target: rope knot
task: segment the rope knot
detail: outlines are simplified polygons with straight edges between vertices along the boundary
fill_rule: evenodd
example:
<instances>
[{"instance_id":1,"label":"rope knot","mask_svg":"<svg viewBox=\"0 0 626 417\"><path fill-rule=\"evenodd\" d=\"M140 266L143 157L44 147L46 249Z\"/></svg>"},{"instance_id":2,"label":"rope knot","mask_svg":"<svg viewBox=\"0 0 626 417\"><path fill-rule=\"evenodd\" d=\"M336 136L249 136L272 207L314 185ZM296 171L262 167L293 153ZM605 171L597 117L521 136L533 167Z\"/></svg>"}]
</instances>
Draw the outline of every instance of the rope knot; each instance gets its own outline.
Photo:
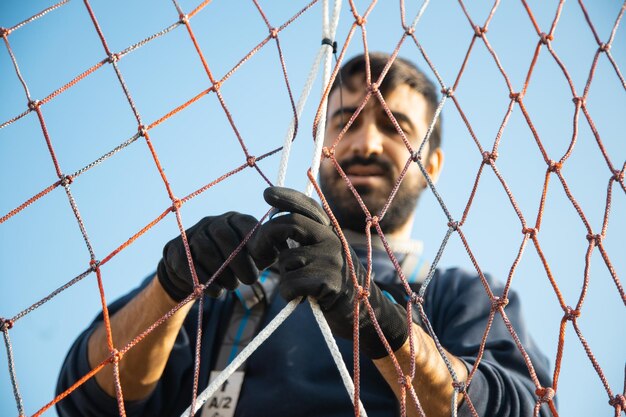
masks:
<instances>
[{"instance_id":1,"label":"rope knot","mask_svg":"<svg viewBox=\"0 0 626 417\"><path fill-rule=\"evenodd\" d=\"M69 186L73 181L73 177L70 175L66 175L65 177L64 175L60 182L60 185L64 187Z\"/></svg>"},{"instance_id":2,"label":"rope knot","mask_svg":"<svg viewBox=\"0 0 626 417\"><path fill-rule=\"evenodd\" d=\"M609 43L601 43L599 47L599 51L604 52L606 52L610 50L611 46Z\"/></svg>"},{"instance_id":3,"label":"rope knot","mask_svg":"<svg viewBox=\"0 0 626 417\"><path fill-rule=\"evenodd\" d=\"M581 314L579 310L572 309L570 306L567 306L565 310L565 314L564 317L566 320L573 321L577 318L580 317L580 313Z\"/></svg>"},{"instance_id":4,"label":"rope knot","mask_svg":"<svg viewBox=\"0 0 626 417\"><path fill-rule=\"evenodd\" d=\"M32 100L28 102L28 108L31 110L37 110L37 108L39 108L41 104L41 101L37 100Z\"/></svg>"},{"instance_id":5,"label":"rope knot","mask_svg":"<svg viewBox=\"0 0 626 417\"><path fill-rule=\"evenodd\" d=\"M172 201L172 211L177 211L181 208L183 203L183 201L177 198Z\"/></svg>"},{"instance_id":6,"label":"rope knot","mask_svg":"<svg viewBox=\"0 0 626 417\"><path fill-rule=\"evenodd\" d=\"M326 45L332 47L332 50L333 54L337 53L337 42L332 40L328 38L323 38L321 42L322 45Z\"/></svg>"},{"instance_id":7,"label":"rope knot","mask_svg":"<svg viewBox=\"0 0 626 417\"><path fill-rule=\"evenodd\" d=\"M561 162L557 162L553 160L550 160L549 162L549 166L548 171L551 172L555 172L559 171L562 167L562 163Z\"/></svg>"},{"instance_id":8,"label":"rope knot","mask_svg":"<svg viewBox=\"0 0 626 417\"><path fill-rule=\"evenodd\" d=\"M197 299L203 296L205 287L204 285L197 285L199 286L195 286L193 292L193 296L196 300Z\"/></svg>"},{"instance_id":9,"label":"rope knot","mask_svg":"<svg viewBox=\"0 0 626 417\"><path fill-rule=\"evenodd\" d=\"M542 388L538 388L535 392L539 397L539 402L543 403L547 403L553 399L555 395L555 391L550 387L540 387Z\"/></svg>"},{"instance_id":10,"label":"rope knot","mask_svg":"<svg viewBox=\"0 0 626 417\"><path fill-rule=\"evenodd\" d=\"M591 233L586 235L586 239L590 242L592 242L593 241L596 246L598 246L603 238L601 234L591 234Z\"/></svg>"},{"instance_id":11,"label":"rope knot","mask_svg":"<svg viewBox=\"0 0 626 417\"><path fill-rule=\"evenodd\" d=\"M189 18L188 15L184 14L181 14L179 15L180 23L187 24L189 22Z\"/></svg>"},{"instance_id":12,"label":"rope knot","mask_svg":"<svg viewBox=\"0 0 626 417\"><path fill-rule=\"evenodd\" d=\"M509 303L509 299L507 298L503 298L496 296L494 296L491 301L492 303L492 309L495 310L506 307Z\"/></svg>"},{"instance_id":13,"label":"rope knot","mask_svg":"<svg viewBox=\"0 0 626 417\"><path fill-rule=\"evenodd\" d=\"M498 156L497 152L489 153L491 152L486 151L482 153L483 159L483 163L488 165L492 165L494 163Z\"/></svg>"},{"instance_id":14,"label":"rope knot","mask_svg":"<svg viewBox=\"0 0 626 417\"><path fill-rule=\"evenodd\" d=\"M330 158L334 155L335 151L334 148L323 147L322 149L322 153L325 158Z\"/></svg>"},{"instance_id":15,"label":"rope knot","mask_svg":"<svg viewBox=\"0 0 626 417\"><path fill-rule=\"evenodd\" d=\"M410 389L412 385L409 377L405 375L403 375L398 377L398 384L406 388L406 389Z\"/></svg>"},{"instance_id":16,"label":"rope knot","mask_svg":"<svg viewBox=\"0 0 626 417\"><path fill-rule=\"evenodd\" d=\"M276 38L278 37L278 29L276 28L272 28L269 30L270 36L270 37L275 39Z\"/></svg>"},{"instance_id":17,"label":"rope knot","mask_svg":"<svg viewBox=\"0 0 626 417\"><path fill-rule=\"evenodd\" d=\"M615 170L612 178L616 181L619 182L623 181L625 176L625 171L623 170Z\"/></svg>"},{"instance_id":18,"label":"rope knot","mask_svg":"<svg viewBox=\"0 0 626 417\"><path fill-rule=\"evenodd\" d=\"M254 156L249 156L246 158L246 162L249 167L254 167L256 164L256 157Z\"/></svg>"},{"instance_id":19,"label":"rope knot","mask_svg":"<svg viewBox=\"0 0 626 417\"><path fill-rule=\"evenodd\" d=\"M221 88L222 84L222 82L220 81L215 81L212 85L209 90L216 92Z\"/></svg>"},{"instance_id":20,"label":"rope knot","mask_svg":"<svg viewBox=\"0 0 626 417\"><path fill-rule=\"evenodd\" d=\"M358 26L362 26L367 23L366 19L361 16L357 16L355 20L355 22Z\"/></svg>"},{"instance_id":21,"label":"rope knot","mask_svg":"<svg viewBox=\"0 0 626 417\"><path fill-rule=\"evenodd\" d=\"M584 97L574 97L572 100L573 102L577 107L582 106L586 104L586 102Z\"/></svg>"},{"instance_id":22,"label":"rope knot","mask_svg":"<svg viewBox=\"0 0 626 417\"><path fill-rule=\"evenodd\" d=\"M14 321L10 319L5 319L0 317L0 332L4 332L3 333L9 330L13 327L14 323Z\"/></svg>"},{"instance_id":23,"label":"rope knot","mask_svg":"<svg viewBox=\"0 0 626 417\"><path fill-rule=\"evenodd\" d=\"M370 227L372 226L376 227L378 225L379 221L379 220L378 216L370 216L366 218L366 223L370 225Z\"/></svg>"},{"instance_id":24,"label":"rope knot","mask_svg":"<svg viewBox=\"0 0 626 417\"><path fill-rule=\"evenodd\" d=\"M519 103L523 96L522 95L520 92L512 92L509 94L509 98L514 101Z\"/></svg>"},{"instance_id":25,"label":"rope knot","mask_svg":"<svg viewBox=\"0 0 626 417\"><path fill-rule=\"evenodd\" d=\"M89 263L90 267L90 270L94 272L97 270L100 265L100 261L95 259L91 259Z\"/></svg>"},{"instance_id":26,"label":"rope knot","mask_svg":"<svg viewBox=\"0 0 626 417\"><path fill-rule=\"evenodd\" d=\"M378 87L379 87L377 83L373 82L369 85L368 89L371 93L376 94L378 91Z\"/></svg>"},{"instance_id":27,"label":"rope knot","mask_svg":"<svg viewBox=\"0 0 626 417\"><path fill-rule=\"evenodd\" d=\"M108 56L107 61L112 64L118 61L120 58L121 57L119 53L112 53Z\"/></svg>"},{"instance_id":28,"label":"rope knot","mask_svg":"<svg viewBox=\"0 0 626 417\"><path fill-rule=\"evenodd\" d=\"M415 28L410 26L409 26L404 27L404 28L406 35L411 36L415 33Z\"/></svg>"},{"instance_id":29,"label":"rope knot","mask_svg":"<svg viewBox=\"0 0 626 417\"><path fill-rule=\"evenodd\" d=\"M360 301L369 298L370 293L369 289L365 289L364 287L360 286L357 289L357 299Z\"/></svg>"},{"instance_id":30,"label":"rope knot","mask_svg":"<svg viewBox=\"0 0 626 417\"><path fill-rule=\"evenodd\" d=\"M441 91L442 94L449 98L450 96L451 98L454 94L454 91L452 87L447 87L449 88L442 88Z\"/></svg>"},{"instance_id":31,"label":"rope knot","mask_svg":"<svg viewBox=\"0 0 626 417\"><path fill-rule=\"evenodd\" d=\"M142 124L141 123L138 127L138 132L140 136L145 137L146 137L147 133L147 131L146 127Z\"/></svg>"},{"instance_id":32,"label":"rope knot","mask_svg":"<svg viewBox=\"0 0 626 417\"><path fill-rule=\"evenodd\" d=\"M622 410L626 410L626 398L623 394L618 394L614 396L609 400L609 404L617 409Z\"/></svg>"},{"instance_id":33,"label":"rope knot","mask_svg":"<svg viewBox=\"0 0 626 417\"><path fill-rule=\"evenodd\" d=\"M535 228L529 228L525 227L521 230L524 235L528 234L531 239L535 238L536 234L537 236L538 230Z\"/></svg>"},{"instance_id":34,"label":"rope knot","mask_svg":"<svg viewBox=\"0 0 626 417\"><path fill-rule=\"evenodd\" d=\"M452 228L453 231L457 231L459 226L459 222L457 221L451 221L447 223L448 227Z\"/></svg>"},{"instance_id":35,"label":"rope knot","mask_svg":"<svg viewBox=\"0 0 626 417\"><path fill-rule=\"evenodd\" d=\"M411 153L411 157L412 161L417 163L419 161L422 159L421 154L417 151L415 151Z\"/></svg>"},{"instance_id":36,"label":"rope knot","mask_svg":"<svg viewBox=\"0 0 626 417\"><path fill-rule=\"evenodd\" d=\"M475 36L478 37L483 37L483 35L488 31L483 27L481 27L477 25L475 27L474 25Z\"/></svg>"},{"instance_id":37,"label":"rope knot","mask_svg":"<svg viewBox=\"0 0 626 417\"><path fill-rule=\"evenodd\" d=\"M123 354L118 350L114 348L111 352L111 362L114 363L119 363L123 357Z\"/></svg>"},{"instance_id":38,"label":"rope knot","mask_svg":"<svg viewBox=\"0 0 626 417\"><path fill-rule=\"evenodd\" d=\"M453 381L452 384L452 386L457 393L465 393L467 388L465 382L459 381Z\"/></svg>"},{"instance_id":39,"label":"rope knot","mask_svg":"<svg viewBox=\"0 0 626 417\"><path fill-rule=\"evenodd\" d=\"M546 45L555 38L553 36L552 34L541 33L540 36L540 40L542 44Z\"/></svg>"},{"instance_id":40,"label":"rope knot","mask_svg":"<svg viewBox=\"0 0 626 417\"><path fill-rule=\"evenodd\" d=\"M424 301L423 297L419 296L416 292L412 292L410 296L410 301L411 303L416 305L418 304L422 304Z\"/></svg>"},{"instance_id":41,"label":"rope knot","mask_svg":"<svg viewBox=\"0 0 626 417\"><path fill-rule=\"evenodd\" d=\"M3 38L4 38L10 34L10 29L2 27L0 27L0 37Z\"/></svg>"}]
</instances>

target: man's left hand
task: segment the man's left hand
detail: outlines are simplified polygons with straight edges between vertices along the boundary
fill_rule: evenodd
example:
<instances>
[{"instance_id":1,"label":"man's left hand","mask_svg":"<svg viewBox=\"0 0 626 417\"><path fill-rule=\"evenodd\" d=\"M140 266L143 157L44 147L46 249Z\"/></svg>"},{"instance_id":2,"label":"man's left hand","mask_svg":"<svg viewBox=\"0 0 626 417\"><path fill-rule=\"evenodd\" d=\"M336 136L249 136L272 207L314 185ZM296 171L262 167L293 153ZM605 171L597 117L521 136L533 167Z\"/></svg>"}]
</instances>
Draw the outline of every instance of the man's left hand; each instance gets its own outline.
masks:
<instances>
[{"instance_id":1,"label":"man's left hand","mask_svg":"<svg viewBox=\"0 0 626 417\"><path fill-rule=\"evenodd\" d=\"M332 227L326 214L317 202L297 191L280 187L268 187L264 193L265 200L279 211L289 213L271 219L260 227L253 239L250 251L257 264L270 264L277 259L281 278L279 290L285 300L311 296L317 300L335 336L351 339L353 335L353 311L358 292L351 275L342 243ZM368 298L375 316L392 351L399 349L408 338L409 329L405 309L384 296L375 283L370 282ZM364 303L360 307L359 328L361 350L373 360L389 355L380 339ZM366 271L353 250L349 248L359 288L364 288L368 278ZM301 246L291 248L288 244L288 238L296 242Z\"/></svg>"}]
</instances>

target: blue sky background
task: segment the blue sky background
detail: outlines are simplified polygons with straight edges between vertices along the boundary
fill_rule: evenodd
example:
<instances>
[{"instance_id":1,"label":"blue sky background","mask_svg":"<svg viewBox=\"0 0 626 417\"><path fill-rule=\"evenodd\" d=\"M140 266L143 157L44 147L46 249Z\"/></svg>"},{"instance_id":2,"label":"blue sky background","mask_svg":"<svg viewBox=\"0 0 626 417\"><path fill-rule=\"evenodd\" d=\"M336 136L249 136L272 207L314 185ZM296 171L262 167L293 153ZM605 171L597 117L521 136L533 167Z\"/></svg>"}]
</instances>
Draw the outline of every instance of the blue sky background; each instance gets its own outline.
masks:
<instances>
[{"instance_id":1,"label":"blue sky background","mask_svg":"<svg viewBox=\"0 0 626 417\"><path fill-rule=\"evenodd\" d=\"M89 255L63 189L59 187L0 226L0 317L12 317L88 268ZM171 205L145 141L139 140L77 178L71 188L97 258L102 259ZM82 168L134 135L138 127L111 65L104 66L41 108L63 173L70 174ZM57 373L71 342L101 309L95 276L91 275L17 322L10 334L14 346L16 371L27 414L32 414L53 398ZM215 95L209 94L149 132L175 194L181 198L246 161ZM75 0L14 32L8 38L33 98L41 99L106 57L83 2ZM210 86L185 28L181 26L124 57L118 64L143 119L147 125ZM259 155L282 144L292 114L274 43L270 42L222 86L223 96L252 155ZM500 183L490 169L484 171L464 232L482 270L505 281L523 238L520 223ZM624 304L597 249L591 257L589 288L578 323L615 394L623 390L626 337L623 329ZM0 217L58 180L35 113L0 130ZM220 78L267 35L267 28L251 1L215 1L190 21L213 73ZM552 176L539 241L567 304L575 307L582 288L587 231L556 177ZM550 157L557 160L565 153L571 138L574 107L568 84L545 47L539 58L524 102ZM509 102L507 87L486 47L478 40L456 94L483 147L491 149ZM516 107L502 137L497 163L529 225L535 223L546 166L520 110ZM562 312L533 245L529 243L513 279L512 288L520 294L528 326L553 367ZM456 1L432 1L415 31L447 86L452 85L474 33ZM451 100L443 108L445 166L437 188L455 219L460 220L482 159ZM171 1L93 1L92 6L111 49L118 52L178 21L178 14ZM578 141L562 172L596 234L601 230L608 181L611 176L586 120L581 114ZM570 323L568 327L558 394L562 416L613 415L606 393ZM605 56L601 56L586 103L613 164L620 169L626 158L626 92ZM520 1L501 3L486 34L518 92L523 84L538 38ZM163 245L179 231L171 214L101 268L108 301L131 290L156 267ZM260 216L268 209L261 197L265 183L254 170L246 169L183 205L182 218L186 228L204 216L234 209ZM597 46L577 2L566 3L552 43L571 75L578 93L582 93ZM321 42L321 2L280 34L290 82L297 99ZM286 185L303 191L312 150L312 122L321 93L318 77L295 140ZM391 52L402 35L397 1L378 4L367 22L369 49ZM447 229L447 219L429 191L421 199L413 236L425 241L427 258L433 260ZM626 273L623 237L626 231L626 199L623 191L615 185L605 248L621 281ZM26 99L5 47L0 45L0 123L26 110ZM0 5L0 27L10 27L54 3L50 1L4 0ZM601 39L606 42L622 3L618 1L590 2L586 5ZM0 355L0 416L17 415L4 354ZM440 266L474 268L456 233L445 250ZM303 6L304 2L261 2L271 23L277 27ZM557 2L530 1L539 25L547 33L557 8ZM626 23L622 22L610 51L622 70L626 72ZM471 1L467 8L474 21L482 25L492 4ZM337 41L342 47L352 20L346 2L342 9ZM414 44L406 41L399 54L413 60L432 75ZM276 180L279 154L259 163L270 180ZM360 52L363 47L358 31L348 49L348 57ZM422 2L407 4L407 19L411 21ZM200 1L180 1L183 10L191 11Z\"/></svg>"}]
</instances>

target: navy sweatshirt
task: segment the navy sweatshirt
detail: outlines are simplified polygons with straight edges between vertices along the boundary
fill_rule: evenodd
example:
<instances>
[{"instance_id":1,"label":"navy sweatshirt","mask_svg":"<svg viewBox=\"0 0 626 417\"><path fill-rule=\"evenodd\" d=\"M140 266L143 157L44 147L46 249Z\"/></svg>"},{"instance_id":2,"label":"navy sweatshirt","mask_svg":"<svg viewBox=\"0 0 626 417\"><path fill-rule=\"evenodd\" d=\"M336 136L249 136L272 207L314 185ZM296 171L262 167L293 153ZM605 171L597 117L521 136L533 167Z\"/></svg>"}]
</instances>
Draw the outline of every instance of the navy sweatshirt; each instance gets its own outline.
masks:
<instances>
[{"instance_id":1,"label":"navy sweatshirt","mask_svg":"<svg viewBox=\"0 0 626 417\"><path fill-rule=\"evenodd\" d=\"M352 404L308 304L304 302L247 361L244 383L236 409L236 416L354 416ZM444 271L437 270L425 293L424 309L440 342L447 351L463 360L470 370L475 361L490 312L491 304L478 277L458 269L449 269ZM517 417L532 416L536 398L534 386L522 357L500 316L496 314L480 365L467 391L480 417ZM126 416L170 417L179 415L190 405L192 394L194 348L196 344L197 304L188 315L179 334L162 377L153 393L146 400L126 402ZM220 338L232 308L233 298L229 296L219 299L206 298L203 320L203 333L199 393L206 387L220 344ZM92 377L68 397L57 404L58 414L63 417L96 417L115 416L119 414L116 400L103 392ZM398 402L390 388L369 359L360 354L361 386L361 399L369 417L400 416ZM57 392L62 392L90 370L87 359L87 341L92 331L102 320L102 314L78 338L68 354L59 376ZM511 291L505 311L532 361L537 375L543 386L550 386L548 361L539 351L527 332L520 313L519 298ZM377 283L402 305L406 305L404 288L396 283L384 283L395 271L386 254L375 251L373 266ZM266 310L264 324L268 323L287 303L277 293ZM353 369L352 340L336 339L349 371ZM148 282L148 277L140 287L111 304L109 310L112 315L122 307ZM471 415L465 401L457 413L461 417ZM502 286L487 277L495 294L501 293ZM544 403L540 416L549 416L549 411ZM410 284L416 292L420 284Z\"/></svg>"}]
</instances>

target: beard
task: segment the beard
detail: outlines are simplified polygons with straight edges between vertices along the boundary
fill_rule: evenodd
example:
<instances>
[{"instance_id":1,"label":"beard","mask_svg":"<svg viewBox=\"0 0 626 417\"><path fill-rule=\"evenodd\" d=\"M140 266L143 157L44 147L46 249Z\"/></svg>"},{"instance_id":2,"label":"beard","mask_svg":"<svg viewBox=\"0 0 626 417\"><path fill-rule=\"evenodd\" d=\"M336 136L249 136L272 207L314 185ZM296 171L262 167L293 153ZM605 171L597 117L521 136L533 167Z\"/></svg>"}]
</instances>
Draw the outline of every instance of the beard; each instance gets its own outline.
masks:
<instances>
[{"instance_id":1,"label":"beard","mask_svg":"<svg viewBox=\"0 0 626 417\"><path fill-rule=\"evenodd\" d=\"M366 215L346 182L333 166L320 171L320 186L332 211L341 227L361 233L365 232L366 222ZM383 186L358 185L354 187L372 216L378 215L386 204L396 182L399 173L392 163L375 155L366 158L358 155L351 157L338 163L344 172L352 165L376 165L382 169L384 182ZM415 176L411 176L407 172L387 210L383 218L379 220L380 227L385 234L397 231L407 222L416 208L419 197L424 186ZM374 233L378 232L373 228Z\"/></svg>"}]
</instances>

